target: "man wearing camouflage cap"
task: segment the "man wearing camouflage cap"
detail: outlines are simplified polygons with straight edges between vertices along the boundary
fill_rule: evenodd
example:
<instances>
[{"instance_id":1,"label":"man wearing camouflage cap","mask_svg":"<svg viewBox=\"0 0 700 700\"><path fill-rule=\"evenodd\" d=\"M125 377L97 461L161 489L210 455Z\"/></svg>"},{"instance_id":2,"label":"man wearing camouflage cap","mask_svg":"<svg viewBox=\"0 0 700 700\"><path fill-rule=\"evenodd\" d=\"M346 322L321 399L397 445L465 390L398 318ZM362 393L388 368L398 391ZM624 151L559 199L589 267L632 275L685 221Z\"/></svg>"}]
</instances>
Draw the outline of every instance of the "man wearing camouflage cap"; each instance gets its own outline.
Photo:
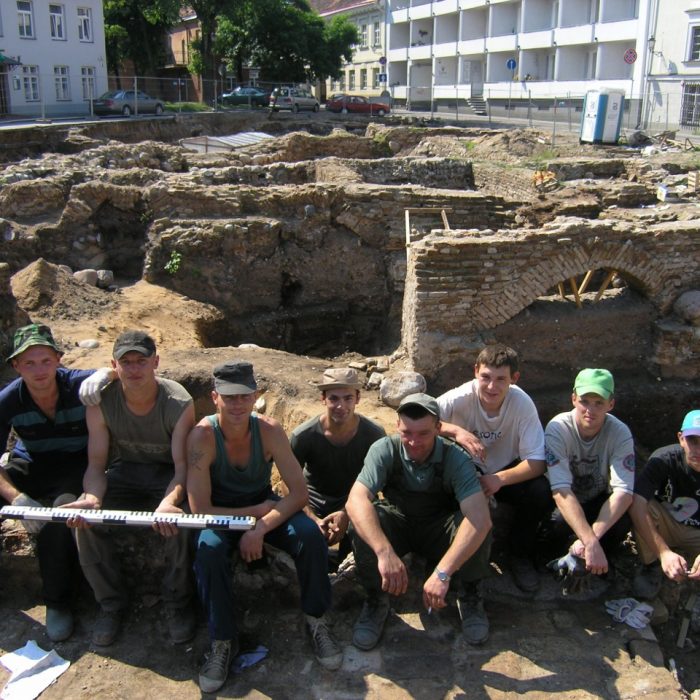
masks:
<instances>
[{"instance_id":1,"label":"man wearing camouflage cap","mask_svg":"<svg viewBox=\"0 0 700 700\"><path fill-rule=\"evenodd\" d=\"M0 445L5 448L11 429L19 437L8 455L8 461L0 472L0 499L17 506L36 507L61 504L72 500L82 491L82 481L86 466L88 433L81 395L87 403L99 402L101 389L114 377L109 369L93 370L71 370L60 366L62 353L47 325L31 324L18 329L14 336L13 351L7 360L20 376L0 391ZM80 569L73 535L63 524L24 520L23 524L29 532L37 535L37 553L42 581L42 591L46 606L46 628L51 641L64 641L73 631L72 600L80 580Z\"/></svg>"}]
</instances>

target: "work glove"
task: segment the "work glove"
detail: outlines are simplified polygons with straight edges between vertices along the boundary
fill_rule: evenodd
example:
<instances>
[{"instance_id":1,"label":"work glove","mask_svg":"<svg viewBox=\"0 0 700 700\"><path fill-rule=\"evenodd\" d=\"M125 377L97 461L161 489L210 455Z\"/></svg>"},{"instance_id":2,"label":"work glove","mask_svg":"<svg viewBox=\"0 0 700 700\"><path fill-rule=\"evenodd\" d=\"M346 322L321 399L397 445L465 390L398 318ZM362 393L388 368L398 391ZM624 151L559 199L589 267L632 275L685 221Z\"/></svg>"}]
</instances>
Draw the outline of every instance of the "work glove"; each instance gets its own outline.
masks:
<instances>
[{"instance_id":1,"label":"work glove","mask_svg":"<svg viewBox=\"0 0 700 700\"><path fill-rule=\"evenodd\" d=\"M623 622L635 629L642 629L648 625L651 619L653 612L653 607L647 603L640 602L633 598L622 599L607 601L605 604L606 610L613 618L617 622Z\"/></svg>"},{"instance_id":2,"label":"work glove","mask_svg":"<svg viewBox=\"0 0 700 700\"><path fill-rule=\"evenodd\" d=\"M11 505L16 506L43 508L42 504L33 499L25 493L21 493L13 499ZM21 524L28 533L37 535L43 527L45 523L44 521L22 519Z\"/></svg>"},{"instance_id":3,"label":"work glove","mask_svg":"<svg viewBox=\"0 0 700 700\"><path fill-rule=\"evenodd\" d=\"M562 594L566 595L584 592L588 587L590 578L586 568L584 559L569 552L565 555L559 558L548 562L547 568L554 572L562 582Z\"/></svg>"},{"instance_id":4,"label":"work glove","mask_svg":"<svg viewBox=\"0 0 700 700\"><path fill-rule=\"evenodd\" d=\"M82 403L87 406L98 405L101 401L101 392L112 380L111 370L104 368L100 368L82 382L79 389L79 397Z\"/></svg>"}]
</instances>

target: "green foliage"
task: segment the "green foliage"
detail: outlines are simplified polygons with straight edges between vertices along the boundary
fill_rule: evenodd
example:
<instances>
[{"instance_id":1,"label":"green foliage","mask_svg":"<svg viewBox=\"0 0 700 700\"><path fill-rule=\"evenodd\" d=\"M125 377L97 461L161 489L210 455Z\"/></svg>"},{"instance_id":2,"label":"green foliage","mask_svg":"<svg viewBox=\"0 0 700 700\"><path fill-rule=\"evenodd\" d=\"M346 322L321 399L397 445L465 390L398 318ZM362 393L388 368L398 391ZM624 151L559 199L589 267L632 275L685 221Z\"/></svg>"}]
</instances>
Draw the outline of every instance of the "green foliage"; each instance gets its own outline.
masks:
<instances>
[{"instance_id":1,"label":"green foliage","mask_svg":"<svg viewBox=\"0 0 700 700\"><path fill-rule=\"evenodd\" d=\"M164 105L165 110L169 112L186 112L190 113L211 111L211 107L198 102L166 102Z\"/></svg>"},{"instance_id":2,"label":"green foliage","mask_svg":"<svg viewBox=\"0 0 700 700\"><path fill-rule=\"evenodd\" d=\"M174 250L173 250L167 263L165 264L164 269L167 273L173 276L179 271L182 261L182 254Z\"/></svg>"}]
</instances>

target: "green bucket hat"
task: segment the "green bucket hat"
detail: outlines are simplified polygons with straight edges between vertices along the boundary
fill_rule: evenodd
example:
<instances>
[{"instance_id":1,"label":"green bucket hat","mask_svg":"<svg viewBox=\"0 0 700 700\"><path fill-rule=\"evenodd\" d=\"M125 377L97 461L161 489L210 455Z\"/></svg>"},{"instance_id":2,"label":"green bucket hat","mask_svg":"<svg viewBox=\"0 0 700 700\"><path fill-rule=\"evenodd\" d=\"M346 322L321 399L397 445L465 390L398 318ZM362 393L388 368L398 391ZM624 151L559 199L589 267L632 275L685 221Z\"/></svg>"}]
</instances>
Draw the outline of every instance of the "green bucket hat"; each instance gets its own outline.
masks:
<instances>
[{"instance_id":1,"label":"green bucket hat","mask_svg":"<svg viewBox=\"0 0 700 700\"><path fill-rule=\"evenodd\" d=\"M7 358L7 362L9 362L29 348L35 346L47 346L51 348L61 355L65 354L58 347L48 326L41 324L32 324L21 327L15 331L13 342L13 353Z\"/></svg>"}]
</instances>

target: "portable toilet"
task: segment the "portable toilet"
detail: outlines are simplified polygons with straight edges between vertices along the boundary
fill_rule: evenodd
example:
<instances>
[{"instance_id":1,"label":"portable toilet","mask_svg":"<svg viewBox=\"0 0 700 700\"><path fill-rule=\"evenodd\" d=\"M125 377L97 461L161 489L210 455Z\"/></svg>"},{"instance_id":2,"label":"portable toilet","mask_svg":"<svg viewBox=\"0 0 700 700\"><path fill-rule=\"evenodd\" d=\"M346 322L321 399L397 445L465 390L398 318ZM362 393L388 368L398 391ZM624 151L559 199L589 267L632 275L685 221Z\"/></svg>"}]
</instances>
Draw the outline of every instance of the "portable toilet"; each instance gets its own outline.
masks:
<instances>
[{"instance_id":1,"label":"portable toilet","mask_svg":"<svg viewBox=\"0 0 700 700\"><path fill-rule=\"evenodd\" d=\"M580 134L580 142L603 143L616 144L619 138L624 108L624 90L602 89L588 91L585 99Z\"/></svg>"}]
</instances>

